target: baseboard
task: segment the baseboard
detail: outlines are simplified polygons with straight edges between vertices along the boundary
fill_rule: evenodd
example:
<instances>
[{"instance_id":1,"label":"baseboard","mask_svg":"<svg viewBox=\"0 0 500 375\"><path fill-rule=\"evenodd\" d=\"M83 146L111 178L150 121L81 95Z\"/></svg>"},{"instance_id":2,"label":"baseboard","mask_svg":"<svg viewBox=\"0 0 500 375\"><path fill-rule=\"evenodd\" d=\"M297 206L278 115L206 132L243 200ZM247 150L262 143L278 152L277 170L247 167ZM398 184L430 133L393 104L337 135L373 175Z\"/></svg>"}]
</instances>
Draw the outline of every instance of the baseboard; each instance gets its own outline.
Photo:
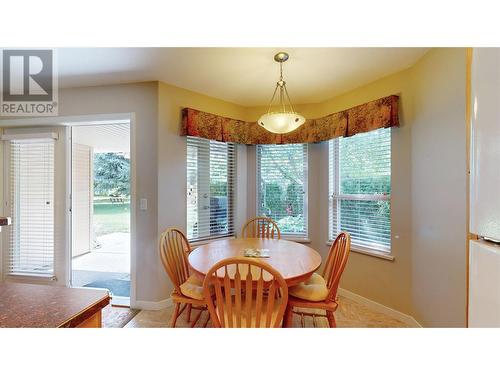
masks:
<instances>
[{"instance_id":1,"label":"baseboard","mask_svg":"<svg viewBox=\"0 0 500 375\"><path fill-rule=\"evenodd\" d=\"M421 324L411 316L398 311L374 301L362 296L345 289L339 288L338 290L338 294L368 307L374 310L385 314L399 320L404 323L411 327L418 328L422 328Z\"/></svg>"},{"instance_id":2,"label":"baseboard","mask_svg":"<svg viewBox=\"0 0 500 375\"><path fill-rule=\"evenodd\" d=\"M422 328L421 324L411 316L386 306L362 296L345 289L339 288L338 290L338 294L368 307L374 310L397 319L411 327L418 328ZM172 306L172 302L171 298L159 301L137 301L132 308L144 310L158 310Z\"/></svg>"},{"instance_id":3,"label":"baseboard","mask_svg":"<svg viewBox=\"0 0 500 375\"><path fill-rule=\"evenodd\" d=\"M135 309L146 310L158 310L173 306L172 305L172 301L171 298L169 298L159 301L143 301L137 300L131 307Z\"/></svg>"},{"instance_id":4,"label":"baseboard","mask_svg":"<svg viewBox=\"0 0 500 375\"><path fill-rule=\"evenodd\" d=\"M111 303L111 305L116 306L125 307L129 307L130 305L130 297L124 297L116 296L112 296Z\"/></svg>"}]
</instances>

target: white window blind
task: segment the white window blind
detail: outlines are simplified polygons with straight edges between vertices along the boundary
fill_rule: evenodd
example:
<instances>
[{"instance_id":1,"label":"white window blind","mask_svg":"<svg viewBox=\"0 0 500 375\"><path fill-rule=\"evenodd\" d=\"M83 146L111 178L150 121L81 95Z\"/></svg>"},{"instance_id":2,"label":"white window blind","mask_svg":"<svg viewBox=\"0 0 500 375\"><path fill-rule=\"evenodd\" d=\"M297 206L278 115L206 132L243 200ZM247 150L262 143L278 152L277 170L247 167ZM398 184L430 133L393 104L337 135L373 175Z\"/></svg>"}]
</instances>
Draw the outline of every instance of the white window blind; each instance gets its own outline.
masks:
<instances>
[{"instance_id":1,"label":"white window blind","mask_svg":"<svg viewBox=\"0 0 500 375\"><path fill-rule=\"evenodd\" d=\"M282 234L295 237L306 238L308 234L307 201L308 157L308 149L307 144L288 144L284 145L257 145L257 212L259 216L267 216L276 221Z\"/></svg>"},{"instance_id":2,"label":"white window blind","mask_svg":"<svg viewBox=\"0 0 500 375\"><path fill-rule=\"evenodd\" d=\"M189 240L193 241L210 239L234 235L234 211L236 164L236 146L231 143L218 142L196 137L187 137L187 235Z\"/></svg>"},{"instance_id":3,"label":"white window blind","mask_svg":"<svg viewBox=\"0 0 500 375\"><path fill-rule=\"evenodd\" d=\"M9 141L10 163L9 180L10 202L10 214L12 218L12 224L10 228L10 242L7 269L7 274L54 276L54 139L21 139Z\"/></svg>"},{"instance_id":4,"label":"white window blind","mask_svg":"<svg viewBox=\"0 0 500 375\"><path fill-rule=\"evenodd\" d=\"M340 231L346 231L350 233L353 245L390 253L391 239L390 197L391 189L391 129L387 128L359 134L346 138L337 138L329 141L329 156L330 182L329 186L330 202L330 240L334 239Z\"/></svg>"}]
</instances>

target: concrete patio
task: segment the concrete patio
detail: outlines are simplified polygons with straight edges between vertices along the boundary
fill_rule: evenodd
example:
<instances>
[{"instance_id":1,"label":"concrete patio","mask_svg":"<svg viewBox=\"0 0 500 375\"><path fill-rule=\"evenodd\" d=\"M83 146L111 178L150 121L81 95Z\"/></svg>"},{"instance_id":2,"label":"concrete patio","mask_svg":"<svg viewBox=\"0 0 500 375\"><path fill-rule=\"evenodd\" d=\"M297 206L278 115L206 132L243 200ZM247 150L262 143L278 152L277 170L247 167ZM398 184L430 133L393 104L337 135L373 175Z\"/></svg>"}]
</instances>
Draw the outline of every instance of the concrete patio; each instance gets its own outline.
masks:
<instances>
[{"instance_id":1,"label":"concrete patio","mask_svg":"<svg viewBox=\"0 0 500 375\"><path fill-rule=\"evenodd\" d=\"M126 297L130 296L130 233L112 233L97 237L97 241L98 247L86 254L72 258L73 265L72 286L106 287L115 295Z\"/></svg>"}]
</instances>

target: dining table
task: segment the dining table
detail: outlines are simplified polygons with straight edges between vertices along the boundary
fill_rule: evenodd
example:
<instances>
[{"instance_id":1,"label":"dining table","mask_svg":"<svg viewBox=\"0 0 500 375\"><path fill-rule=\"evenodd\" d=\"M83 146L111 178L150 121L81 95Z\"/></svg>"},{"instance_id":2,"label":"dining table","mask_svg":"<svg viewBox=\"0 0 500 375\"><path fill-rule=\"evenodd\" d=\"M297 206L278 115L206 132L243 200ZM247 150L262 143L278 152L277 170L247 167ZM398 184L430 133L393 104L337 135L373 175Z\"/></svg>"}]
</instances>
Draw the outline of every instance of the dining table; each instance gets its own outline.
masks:
<instances>
[{"instance_id":1,"label":"dining table","mask_svg":"<svg viewBox=\"0 0 500 375\"><path fill-rule=\"evenodd\" d=\"M265 249L270 257L255 258L270 265L280 273L289 287L295 285L308 279L321 266L321 256L317 251L304 244L288 240L280 239L252 238L232 238L214 241L197 247L189 254L188 259L190 267L199 278L203 279L211 268L220 261L228 258L237 257L244 257L247 250L260 250Z\"/></svg>"}]
</instances>

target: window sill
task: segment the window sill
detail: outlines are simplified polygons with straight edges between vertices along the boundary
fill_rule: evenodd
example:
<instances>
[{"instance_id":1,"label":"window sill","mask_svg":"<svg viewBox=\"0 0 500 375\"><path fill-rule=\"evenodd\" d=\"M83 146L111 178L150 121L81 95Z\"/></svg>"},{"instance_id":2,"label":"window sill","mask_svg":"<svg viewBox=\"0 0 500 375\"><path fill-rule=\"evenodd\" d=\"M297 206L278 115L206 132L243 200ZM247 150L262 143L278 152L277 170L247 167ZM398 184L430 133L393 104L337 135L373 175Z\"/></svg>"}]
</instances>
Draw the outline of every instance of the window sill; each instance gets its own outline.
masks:
<instances>
[{"instance_id":1,"label":"window sill","mask_svg":"<svg viewBox=\"0 0 500 375\"><path fill-rule=\"evenodd\" d=\"M197 247L217 241L225 240L230 239L236 239L236 236L231 236L227 237L222 237L213 239L196 241L190 241L189 243L192 249L194 249ZM281 239L300 243L311 243L311 241L309 238L291 237L286 236L282 236Z\"/></svg>"},{"instance_id":2,"label":"window sill","mask_svg":"<svg viewBox=\"0 0 500 375\"><path fill-rule=\"evenodd\" d=\"M292 237L286 236L282 236L281 239L295 242L300 243L311 243L311 240L308 238Z\"/></svg>"},{"instance_id":3,"label":"window sill","mask_svg":"<svg viewBox=\"0 0 500 375\"><path fill-rule=\"evenodd\" d=\"M44 280L48 280L57 281L57 280L56 276L52 275L41 275L22 273L14 273L12 274L8 274L4 277L7 279L24 280L22 279L31 280L37 280L35 279Z\"/></svg>"},{"instance_id":4,"label":"window sill","mask_svg":"<svg viewBox=\"0 0 500 375\"><path fill-rule=\"evenodd\" d=\"M395 257L389 253L384 252L377 250L357 245L352 245L351 247L351 251L362 254L375 257L386 260L390 261L394 261ZM325 245L330 246L332 245L332 241L328 241Z\"/></svg>"},{"instance_id":5,"label":"window sill","mask_svg":"<svg viewBox=\"0 0 500 375\"><path fill-rule=\"evenodd\" d=\"M192 249L207 244L218 241L230 239L234 239L237 237L233 236L230 236L226 237L221 237L212 239L204 240L193 241L189 241L189 243Z\"/></svg>"}]
</instances>

